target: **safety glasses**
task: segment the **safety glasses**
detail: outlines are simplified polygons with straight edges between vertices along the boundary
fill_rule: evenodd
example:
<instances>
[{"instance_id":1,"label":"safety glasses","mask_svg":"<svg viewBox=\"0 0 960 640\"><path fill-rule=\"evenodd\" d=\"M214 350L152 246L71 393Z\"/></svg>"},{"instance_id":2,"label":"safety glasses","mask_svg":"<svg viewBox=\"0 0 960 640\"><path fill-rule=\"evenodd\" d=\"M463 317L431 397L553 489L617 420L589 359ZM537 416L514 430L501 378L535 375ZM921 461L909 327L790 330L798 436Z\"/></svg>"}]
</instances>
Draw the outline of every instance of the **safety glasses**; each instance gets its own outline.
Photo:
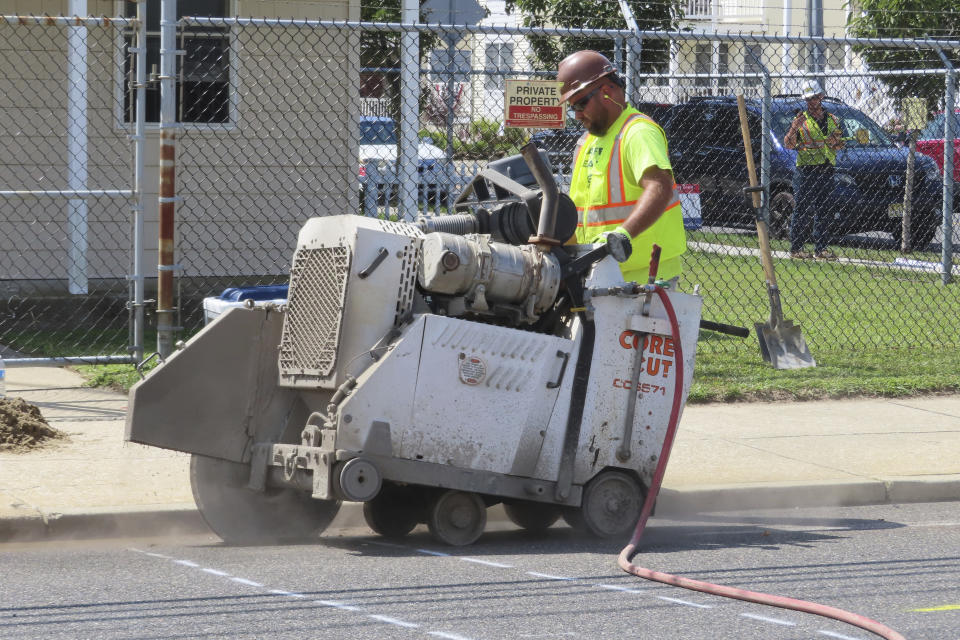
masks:
<instances>
[{"instance_id":1,"label":"safety glasses","mask_svg":"<svg viewBox=\"0 0 960 640\"><path fill-rule=\"evenodd\" d=\"M585 109L592 98L600 91L602 87L598 87L576 102L569 105L571 110L575 112L581 112Z\"/></svg>"}]
</instances>

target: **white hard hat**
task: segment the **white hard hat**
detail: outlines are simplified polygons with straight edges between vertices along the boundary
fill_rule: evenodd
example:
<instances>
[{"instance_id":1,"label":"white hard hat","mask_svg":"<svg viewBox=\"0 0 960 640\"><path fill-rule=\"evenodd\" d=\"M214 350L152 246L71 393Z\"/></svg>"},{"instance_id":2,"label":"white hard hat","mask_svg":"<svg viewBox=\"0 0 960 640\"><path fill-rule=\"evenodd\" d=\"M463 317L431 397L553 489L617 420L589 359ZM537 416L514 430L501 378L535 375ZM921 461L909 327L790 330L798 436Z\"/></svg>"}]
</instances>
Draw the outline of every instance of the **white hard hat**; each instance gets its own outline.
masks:
<instances>
[{"instance_id":1,"label":"white hard hat","mask_svg":"<svg viewBox=\"0 0 960 640\"><path fill-rule=\"evenodd\" d=\"M820 84L817 80L811 80L804 82L801 86L801 94L804 99L808 99L818 95L823 95L824 92Z\"/></svg>"}]
</instances>

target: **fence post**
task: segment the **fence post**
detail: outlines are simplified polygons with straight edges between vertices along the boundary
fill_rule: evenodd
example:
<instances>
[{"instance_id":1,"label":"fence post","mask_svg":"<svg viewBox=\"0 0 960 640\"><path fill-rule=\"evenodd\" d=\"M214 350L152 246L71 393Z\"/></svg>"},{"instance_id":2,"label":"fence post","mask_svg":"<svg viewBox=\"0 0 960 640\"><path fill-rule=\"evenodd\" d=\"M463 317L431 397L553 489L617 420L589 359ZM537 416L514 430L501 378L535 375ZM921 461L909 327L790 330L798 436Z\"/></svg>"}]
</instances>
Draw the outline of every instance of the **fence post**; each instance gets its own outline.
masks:
<instances>
[{"instance_id":1,"label":"fence post","mask_svg":"<svg viewBox=\"0 0 960 640\"><path fill-rule=\"evenodd\" d=\"M641 68L642 40L639 35L641 31L630 6L626 0L618 0L624 18L628 28L633 32L627 41L626 80L626 93L629 102L636 104L640 97L639 92Z\"/></svg>"},{"instance_id":2,"label":"fence post","mask_svg":"<svg viewBox=\"0 0 960 640\"><path fill-rule=\"evenodd\" d=\"M143 265L144 203L145 146L146 74L146 0L138 0L136 8L137 26L135 44L131 52L136 55L135 82L133 87L136 91L136 97L134 141L134 181L135 201L132 208L133 222L133 250L131 279L133 283L133 318L131 354L137 363L142 362L144 355L144 306L145 302Z\"/></svg>"},{"instance_id":3,"label":"fence post","mask_svg":"<svg viewBox=\"0 0 960 640\"><path fill-rule=\"evenodd\" d=\"M174 327L173 280L175 266L174 259L174 237L176 190L175 186L176 132L176 0L161 0L160 86L161 92L160 125L160 151L158 267L157 316L157 350L163 359L173 352Z\"/></svg>"},{"instance_id":4,"label":"fence post","mask_svg":"<svg viewBox=\"0 0 960 640\"><path fill-rule=\"evenodd\" d=\"M87 75L87 24L68 26L68 81L67 120L68 142L68 182L70 190L83 191L88 189L88 154ZM70 245L69 250L68 288L70 294L87 294L89 290L87 257L88 245L88 206L86 195L68 199L68 214L67 227ZM74 16L87 17L87 0L70 0L69 13Z\"/></svg>"},{"instance_id":5,"label":"fence post","mask_svg":"<svg viewBox=\"0 0 960 640\"><path fill-rule=\"evenodd\" d=\"M942 231L943 237L941 258L942 262L941 282L945 285L952 282L952 247L953 185L955 132L953 125L956 118L955 111L955 92L957 81L956 70L940 46L934 46L946 67L944 105L945 118L944 135L943 195L942 208L943 216Z\"/></svg>"},{"instance_id":6,"label":"fence post","mask_svg":"<svg viewBox=\"0 0 960 640\"><path fill-rule=\"evenodd\" d=\"M771 111L772 79L769 71L763 63L762 59L751 49L747 46L746 51L754 60L763 75L763 94L761 112L761 160L760 185L767 188L770 184L770 147L771 143L767 132L771 130ZM762 198L760 214L765 223L769 225L769 217L768 208L771 194L766 189L760 193Z\"/></svg>"},{"instance_id":7,"label":"fence post","mask_svg":"<svg viewBox=\"0 0 960 640\"><path fill-rule=\"evenodd\" d=\"M417 182L419 119L419 32L412 29L402 31L400 49L401 83L399 151L396 166L399 171L399 214L402 219L410 221L416 219L417 209L416 194ZM418 23L419 5L418 0L403 0L402 24L411 25Z\"/></svg>"}]
</instances>

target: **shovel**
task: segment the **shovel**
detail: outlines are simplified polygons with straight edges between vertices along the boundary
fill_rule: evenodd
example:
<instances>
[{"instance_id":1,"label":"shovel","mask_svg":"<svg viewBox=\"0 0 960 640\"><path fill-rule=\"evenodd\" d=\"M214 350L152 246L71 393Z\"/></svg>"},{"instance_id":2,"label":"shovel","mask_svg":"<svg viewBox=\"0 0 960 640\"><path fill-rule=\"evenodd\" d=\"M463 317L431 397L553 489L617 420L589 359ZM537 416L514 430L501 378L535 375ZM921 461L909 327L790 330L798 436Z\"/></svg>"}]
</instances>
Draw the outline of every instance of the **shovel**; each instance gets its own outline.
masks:
<instances>
[{"instance_id":1,"label":"shovel","mask_svg":"<svg viewBox=\"0 0 960 640\"><path fill-rule=\"evenodd\" d=\"M799 326L783 317L780 294L776 281L770 247L767 225L760 215L761 198L756 176L754 161L745 105L743 96L738 94L737 100L747 165L747 171L756 219L760 250L771 310L767 323L755 323L756 330L763 360L770 363L776 369L792 369L814 367L816 363L806 343Z\"/></svg>"}]
</instances>

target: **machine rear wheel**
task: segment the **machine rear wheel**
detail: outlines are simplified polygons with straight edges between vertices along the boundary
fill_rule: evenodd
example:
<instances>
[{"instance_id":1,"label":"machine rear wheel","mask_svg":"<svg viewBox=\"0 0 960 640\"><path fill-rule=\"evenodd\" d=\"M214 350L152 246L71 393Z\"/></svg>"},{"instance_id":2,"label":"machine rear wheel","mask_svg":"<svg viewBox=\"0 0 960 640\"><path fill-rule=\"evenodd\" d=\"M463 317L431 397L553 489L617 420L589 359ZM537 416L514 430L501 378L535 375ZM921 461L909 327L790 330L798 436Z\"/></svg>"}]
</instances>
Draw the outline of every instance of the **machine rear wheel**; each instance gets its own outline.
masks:
<instances>
[{"instance_id":1,"label":"machine rear wheel","mask_svg":"<svg viewBox=\"0 0 960 640\"><path fill-rule=\"evenodd\" d=\"M769 206L769 234L772 238L783 239L789 239L790 235L791 221L795 203L793 195L790 191L780 191L775 194L772 199Z\"/></svg>"},{"instance_id":2,"label":"machine rear wheel","mask_svg":"<svg viewBox=\"0 0 960 640\"><path fill-rule=\"evenodd\" d=\"M399 538L404 536L414 529L421 520L423 508L421 503L416 499L418 494L411 489L390 484L384 484L377 496L363 504L363 515L367 524L374 532L389 538Z\"/></svg>"},{"instance_id":3,"label":"machine rear wheel","mask_svg":"<svg viewBox=\"0 0 960 640\"><path fill-rule=\"evenodd\" d=\"M923 251L932 240L941 222L936 210L920 210L912 210L911 225L911 239L912 249L916 251ZM902 230L902 220L900 220L893 229L891 233L898 243L902 244L903 235Z\"/></svg>"},{"instance_id":4,"label":"machine rear wheel","mask_svg":"<svg viewBox=\"0 0 960 640\"><path fill-rule=\"evenodd\" d=\"M531 532L542 533L555 523L560 518L560 509L556 506L551 504L527 501L504 502L504 510L508 518L515 524Z\"/></svg>"},{"instance_id":5,"label":"machine rear wheel","mask_svg":"<svg viewBox=\"0 0 960 640\"><path fill-rule=\"evenodd\" d=\"M593 535L604 538L611 538L624 536L630 533L639 518L643 502L643 490L640 484L630 475L624 472L611 470L602 472L593 478L584 489L580 511L586 530Z\"/></svg>"},{"instance_id":6,"label":"machine rear wheel","mask_svg":"<svg viewBox=\"0 0 960 640\"><path fill-rule=\"evenodd\" d=\"M440 542L454 546L462 546L471 544L479 538L485 528L486 520L486 506L482 498L477 494L452 490L448 490L438 495L430 506L427 523L432 536Z\"/></svg>"},{"instance_id":7,"label":"machine rear wheel","mask_svg":"<svg viewBox=\"0 0 960 640\"><path fill-rule=\"evenodd\" d=\"M291 489L268 489L263 493L247 488L250 472L249 465L194 454L191 459L190 476L192 490L196 504L203 519L212 530L228 544L266 544L315 540L334 518L340 506L340 501L323 501L313 499L308 493Z\"/></svg>"},{"instance_id":8,"label":"machine rear wheel","mask_svg":"<svg viewBox=\"0 0 960 640\"><path fill-rule=\"evenodd\" d=\"M561 512L563 520L573 529L579 533L589 533L588 529L580 508L578 507L563 507Z\"/></svg>"}]
</instances>

